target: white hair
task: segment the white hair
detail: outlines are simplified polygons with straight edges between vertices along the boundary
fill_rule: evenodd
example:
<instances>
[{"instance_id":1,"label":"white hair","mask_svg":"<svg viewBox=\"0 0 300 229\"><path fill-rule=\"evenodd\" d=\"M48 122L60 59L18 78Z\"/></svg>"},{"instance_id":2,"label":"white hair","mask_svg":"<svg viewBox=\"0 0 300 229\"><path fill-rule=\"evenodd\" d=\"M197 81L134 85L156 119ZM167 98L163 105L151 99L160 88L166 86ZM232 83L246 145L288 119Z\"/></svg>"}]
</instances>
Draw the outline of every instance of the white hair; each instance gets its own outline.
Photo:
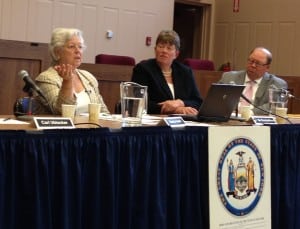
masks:
<instances>
[{"instance_id":1,"label":"white hair","mask_svg":"<svg viewBox=\"0 0 300 229\"><path fill-rule=\"evenodd\" d=\"M52 64L55 65L58 61L59 59L56 54L57 52L57 50L61 49L71 38L75 36L79 38L84 48L86 48L85 44L84 43L83 34L81 30L74 28L55 28L52 32L51 40L49 46L49 50L52 61Z\"/></svg>"}]
</instances>

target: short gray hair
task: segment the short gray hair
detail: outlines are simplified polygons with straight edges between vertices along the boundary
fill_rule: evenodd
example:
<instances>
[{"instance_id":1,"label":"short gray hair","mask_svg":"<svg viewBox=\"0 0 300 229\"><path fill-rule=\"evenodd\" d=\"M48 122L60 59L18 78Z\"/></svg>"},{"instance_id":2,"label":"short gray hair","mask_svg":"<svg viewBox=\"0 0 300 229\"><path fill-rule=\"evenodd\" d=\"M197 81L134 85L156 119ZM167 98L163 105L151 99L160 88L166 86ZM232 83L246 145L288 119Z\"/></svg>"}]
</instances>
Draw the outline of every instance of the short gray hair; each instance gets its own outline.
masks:
<instances>
[{"instance_id":1,"label":"short gray hair","mask_svg":"<svg viewBox=\"0 0 300 229\"><path fill-rule=\"evenodd\" d=\"M60 49L74 36L78 37L81 41L84 48L85 50L86 46L84 43L83 34L81 30L74 28L56 28L52 31L51 40L49 46L49 50L52 61L52 65L53 65L57 64L59 59L56 55L56 51Z\"/></svg>"}]
</instances>

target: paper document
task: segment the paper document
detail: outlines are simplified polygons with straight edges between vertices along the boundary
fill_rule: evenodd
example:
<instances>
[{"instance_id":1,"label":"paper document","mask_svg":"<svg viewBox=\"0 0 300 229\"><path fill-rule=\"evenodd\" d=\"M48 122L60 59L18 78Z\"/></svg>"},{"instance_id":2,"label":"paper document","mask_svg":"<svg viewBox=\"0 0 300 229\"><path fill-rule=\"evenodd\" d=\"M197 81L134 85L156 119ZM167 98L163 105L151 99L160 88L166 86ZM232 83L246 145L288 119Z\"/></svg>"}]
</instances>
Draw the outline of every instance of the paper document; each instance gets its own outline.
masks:
<instances>
[{"instance_id":1,"label":"paper document","mask_svg":"<svg viewBox=\"0 0 300 229\"><path fill-rule=\"evenodd\" d=\"M143 115L142 118L142 124L147 125L157 125L162 118L163 117L148 115Z\"/></svg>"},{"instance_id":2,"label":"paper document","mask_svg":"<svg viewBox=\"0 0 300 229\"><path fill-rule=\"evenodd\" d=\"M18 120L11 118L0 118L0 124L30 124L30 123Z\"/></svg>"}]
</instances>

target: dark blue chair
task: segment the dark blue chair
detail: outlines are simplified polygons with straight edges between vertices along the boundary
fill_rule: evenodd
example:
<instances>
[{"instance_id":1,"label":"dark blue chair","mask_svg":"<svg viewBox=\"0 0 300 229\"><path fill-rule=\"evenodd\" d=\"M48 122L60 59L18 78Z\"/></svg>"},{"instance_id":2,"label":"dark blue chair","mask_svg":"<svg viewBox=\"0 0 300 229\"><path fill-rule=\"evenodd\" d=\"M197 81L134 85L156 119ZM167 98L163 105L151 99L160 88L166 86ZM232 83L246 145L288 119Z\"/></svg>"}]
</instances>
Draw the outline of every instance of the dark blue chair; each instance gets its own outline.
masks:
<instances>
[{"instance_id":1,"label":"dark blue chair","mask_svg":"<svg viewBox=\"0 0 300 229\"><path fill-rule=\"evenodd\" d=\"M39 101L39 100L33 97L23 97L17 99L14 105L13 110L15 116L28 115L47 114L52 113L48 111L48 109L43 106Z\"/></svg>"}]
</instances>

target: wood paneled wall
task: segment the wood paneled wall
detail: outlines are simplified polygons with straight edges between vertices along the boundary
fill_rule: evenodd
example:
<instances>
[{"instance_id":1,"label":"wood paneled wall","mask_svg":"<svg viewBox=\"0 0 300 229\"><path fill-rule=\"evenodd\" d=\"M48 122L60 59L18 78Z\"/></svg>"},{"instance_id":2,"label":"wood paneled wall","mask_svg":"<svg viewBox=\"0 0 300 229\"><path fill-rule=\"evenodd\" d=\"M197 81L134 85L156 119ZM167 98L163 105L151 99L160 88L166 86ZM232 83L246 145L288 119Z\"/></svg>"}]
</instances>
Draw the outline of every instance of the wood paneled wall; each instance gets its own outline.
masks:
<instances>
[{"instance_id":1,"label":"wood paneled wall","mask_svg":"<svg viewBox=\"0 0 300 229\"><path fill-rule=\"evenodd\" d=\"M22 90L24 83L18 75L18 72L23 69L27 71L32 78L34 78L42 71L48 68L50 61L47 44L14 41L0 40L0 78L1 82L0 87L0 102L1 106L0 111L0 115L13 114L13 105L17 98L27 95ZM131 80L132 66L105 65L101 64L89 64L83 63L80 68L87 70L93 74L99 80L99 89L111 113L114 113L115 105L120 100L120 82ZM218 82L222 74L220 71L211 71L195 70L194 73L196 82L203 97L205 97L209 88L212 83ZM300 77L290 76L279 76L287 81L291 92L295 97L300 98ZM291 99L289 103L289 113L295 113L300 114L300 100Z\"/></svg>"},{"instance_id":2,"label":"wood paneled wall","mask_svg":"<svg viewBox=\"0 0 300 229\"><path fill-rule=\"evenodd\" d=\"M271 67L271 72L278 75L295 75L299 76L300 72L299 58L300 46L299 40L300 38L300 16L299 12L300 0L290 0L286 1L280 0L262 0L240 1L240 12L234 13L232 9L232 1L220 1L215 1L214 24L214 41L213 45L214 53L212 58L217 67L224 63L230 62L234 70L238 70L244 68L250 51L257 46L263 46L269 49L273 55L273 59Z\"/></svg>"},{"instance_id":3,"label":"wood paneled wall","mask_svg":"<svg viewBox=\"0 0 300 229\"><path fill-rule=\"evenodd\" d=\"M32 78L35 78L41 71L45 69L50 65L50 61L48 53L48 44L26 42L5 40L0 40L0 78L1 82L0 87L0 114L13 114L13 105L17 98L22 97L26 95L21 89L25 86L24 82L20 76L18 76L18 72L22 70L26 70Z\"/></svg>"}]
</instances>

